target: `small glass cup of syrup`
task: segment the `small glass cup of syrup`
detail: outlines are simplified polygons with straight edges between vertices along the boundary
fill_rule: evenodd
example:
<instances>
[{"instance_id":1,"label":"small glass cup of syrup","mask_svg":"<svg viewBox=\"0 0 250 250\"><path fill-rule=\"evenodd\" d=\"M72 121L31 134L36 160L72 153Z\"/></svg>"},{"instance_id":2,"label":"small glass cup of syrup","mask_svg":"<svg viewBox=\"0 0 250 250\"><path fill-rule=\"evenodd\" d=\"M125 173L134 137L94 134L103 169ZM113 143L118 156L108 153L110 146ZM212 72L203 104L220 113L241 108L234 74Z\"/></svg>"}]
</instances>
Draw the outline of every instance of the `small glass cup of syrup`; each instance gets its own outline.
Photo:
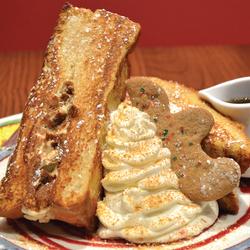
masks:
<instances>
[{"instance_id":1,"label":"small glass cup of syrup","mask_svg":"<svg viewBox=\"0 0 250 250\"><path fill-rule=\"evenodd\" d=\"M250 103L250 97L236 97L238 98L234 98L227 101L227 102L237 104L243 104Z\"/></svg>"},{"instance_id":2,"label":"small glass cup of syrup","mask_svg":"<svg viewBox=\"0 0 250 250\"><path fill-rule=\"evenodd\" d=\"M200 91L199 92L200 97L205 100L209 102L213 107L223 114L232 118L232 119L244 124L246 128L246 132L250 138L250 77L244 77L225 82Z\"/></svg>"}]
</instances>

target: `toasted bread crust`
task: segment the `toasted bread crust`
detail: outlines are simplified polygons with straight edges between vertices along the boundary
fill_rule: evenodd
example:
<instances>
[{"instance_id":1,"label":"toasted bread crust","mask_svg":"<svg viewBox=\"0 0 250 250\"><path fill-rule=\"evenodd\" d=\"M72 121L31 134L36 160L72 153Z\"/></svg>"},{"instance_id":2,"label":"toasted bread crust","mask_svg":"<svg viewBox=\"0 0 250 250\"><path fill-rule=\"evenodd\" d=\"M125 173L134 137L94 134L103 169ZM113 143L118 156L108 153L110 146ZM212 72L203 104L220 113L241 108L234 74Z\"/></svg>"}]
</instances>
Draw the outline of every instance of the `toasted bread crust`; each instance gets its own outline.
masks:
<instances>
[{"instance_id":1,"label":"toasted bread crust","mask_svg":"<svg viewBox=\"0 0 250 250\"><path fill-rule=\"evenodd\" d=\"M85 9L81 9L67 5L60 14L58 24L48 46L41 75L31 91L25 108L16 150L10 161L7 174L0 186L0 216L15 218L21 217L24 211L46 211L44 221L51 219L57 219L88 228L92 230L96 204L100 190L100 180L102 175L101 162L101 156L102 138L105 133L105 123L108 118L110 109L115 107L124 97L125 89L123 81L128 75L126 60L126 55L138 36L140 26L127 18L102 10L92 11Z\"/></svg>"},{"instance_id":2,"label":"toasted bread crust","mask_svg":"<svg viewBox=\"0 0 250 250\"><path fill-rule=\"evenodd\" d=\"M239 210L239 202L238 195L235 189L234 191L230 193L224 197L222 199L218 200L219 208L220 206L220 211L221 213L232 214L237 214Z\"/></svg>"}]
</instances>

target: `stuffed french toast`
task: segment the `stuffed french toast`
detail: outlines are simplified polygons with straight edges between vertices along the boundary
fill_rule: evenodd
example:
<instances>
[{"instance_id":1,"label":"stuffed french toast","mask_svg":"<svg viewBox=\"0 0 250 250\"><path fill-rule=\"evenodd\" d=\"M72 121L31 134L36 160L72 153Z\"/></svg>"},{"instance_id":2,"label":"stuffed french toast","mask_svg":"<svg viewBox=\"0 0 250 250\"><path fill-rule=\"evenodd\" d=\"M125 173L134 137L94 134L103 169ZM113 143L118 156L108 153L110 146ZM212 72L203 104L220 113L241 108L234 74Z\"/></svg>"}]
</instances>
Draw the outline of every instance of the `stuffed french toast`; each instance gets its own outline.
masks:
<instances>
[{"instance_id":1,"label":"stuffed french toast","mask_svg":"<svg viewBox=\"0 0 250 250\"><path fill-rule=\"evenodd\" d=\"M30 220L46 222L52 219L60 220L89 229L93 229L94 225L96 205L101 191L100 181L102 177L101 155L102 139L105 134L105 123L109 115L110 110L114 109L124 97L125 91L124 81L128 77L127 54L137 38L141 26L126 18L104 10L97 10L93 12L89 10L66 5L60 15L54 34L49 43L45 57L41 75L31 91L23 114L17 146L9 162L7 173L0 185L0 216L11 218L25 217Z\"/></svg>"}]
</instances>

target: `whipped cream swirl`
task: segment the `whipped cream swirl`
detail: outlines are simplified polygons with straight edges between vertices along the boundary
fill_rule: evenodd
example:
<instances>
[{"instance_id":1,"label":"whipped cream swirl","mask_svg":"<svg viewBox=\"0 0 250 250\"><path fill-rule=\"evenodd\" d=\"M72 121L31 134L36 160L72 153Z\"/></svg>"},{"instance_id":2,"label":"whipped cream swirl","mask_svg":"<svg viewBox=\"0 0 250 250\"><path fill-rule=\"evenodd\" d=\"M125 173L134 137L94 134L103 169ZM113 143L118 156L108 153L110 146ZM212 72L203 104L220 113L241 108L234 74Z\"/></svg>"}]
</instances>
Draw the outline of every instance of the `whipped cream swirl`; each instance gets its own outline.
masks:
<instances>
[{"instance_id":1,"label":"whipped cream swirl","mask_svg":"<svg viewBox=\"0 0 250 250\"><path fill-rule=\"evenodd\" d=\"M189 199L179 190L178 179L171 167L170 156L170 152L167 148L163 148L161 139L156 136L156 128L155 123L151 122L148 114L126 104L122 103L117 110L111 113L111 121L106 139L107 144L102 156L102 161L105 168L105 176L102 182L105 192L105 197L103 201L98 202L97 213L99 219L101 223L98 233L101 238L111 238L120 237L132 242L140 243L159 242L168 242L191 237L200 233L206 228L214 223L218 215L218 206L216 201L212 202L194 203Z\"/></svg>"}]
</instances>

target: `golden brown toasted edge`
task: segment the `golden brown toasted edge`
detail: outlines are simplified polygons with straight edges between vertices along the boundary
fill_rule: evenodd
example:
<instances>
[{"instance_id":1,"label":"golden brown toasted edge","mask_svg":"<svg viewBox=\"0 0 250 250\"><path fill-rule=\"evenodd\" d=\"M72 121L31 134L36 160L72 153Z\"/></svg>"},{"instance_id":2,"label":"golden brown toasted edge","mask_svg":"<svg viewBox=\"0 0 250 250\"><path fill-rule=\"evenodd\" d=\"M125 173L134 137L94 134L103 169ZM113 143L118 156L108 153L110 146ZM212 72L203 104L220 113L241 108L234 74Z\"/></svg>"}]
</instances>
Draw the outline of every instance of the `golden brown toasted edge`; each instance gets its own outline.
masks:
<instances>
[{"instance_id":1,"label":"golden brown toasted edge","mask_svg":"<svg viewBox=\"0 0 250 250\"><path fill-rule=\"evenodd\" d=\"M21 207L23 202L23 198L27 193L27 176L24 157L24 151L29 147L30 141L24 139L29 135L29 131L32 123L30 119L30 114L33 113L30 108L37 106L37 92L41 86L41 84L48 74L47 70L48 64L53 68L57 67L53 61L55 56L55 47L59 46L59 44L55 45L54 41L56 36L61 33L61 27L64 23L67 18L69 11L72 11L72 7L70 4L66 4L61 12L59 16L58 23L55 29L55 33L51 37L48 44L42 69L42 72L37 81L30 91L27 101L24 108L23 115L20 125L20 132L17 141L17 145L14 152L10 158L7 168L6 175L1 181L0 186L0 215L5 217L12 218L18 218L22 216ZM44 92L47 90L46 88Z\"/></svg>"},{"instance_id":2,"label":"golden brown toasted edge","mask_svg":"<svg viewBox=\"0 0 250 250\"><path fill-rule=\"evenodd\" d=\"M48 104L47 100L49 99L51 92L50 85L44 88L43 84L49 79L53 81L53 77L58 77L58 65L56 60L57 52L60 47L58 37L62 31L64 23L66 22L69 15L74 15L80 12L90 15L94 14L89 10L75 8L69 5L61 12L58 24L47 48L42 72L36 84L32 89L25 107L23 118L21 122L21 129L17 146L15 152L11 158L6 176L0 186L0 215L11 218L17 218L22 216L21 209L24 197L28 194L27 186L28 180L27 168L25 162L25 151L31 152L33 147L31 140L26 140L32 131L36 118L37 110L34 108L42 104ZM89 200L89 204L84 207L79 207L79 203L72 206L72 207L65 203L65 210L64 210L55 204L54 211L58 218L73 224L83 225L87 225L91 224L90 219L91 216L86 215L86 218L81 218L84 212L93 214L93 209L88 209L95 207L96 200L91 198L95 196L94 192L87 192L84 196L83 200ZM134 43L138 35L140 27L125 17L121 17L122 20L127 22L129 28L130 21L133 26L129 35L133 35L132 39L126 41L126 36L124 37L126 46L124 46L123 56L125 57L132 44ZM97 184L95 185L100 185L100 169L95 172L93 168L92 176L96 172L95 176ZM100 9L99 13L104 15L105 13L107 19L112 15L120 17L117 15ZM43 92L44 102L38 101L36 97ZM97 150L93 163L98 157L98 152L101 150ZM124 58L123 67L126 68L126 60ZM118 49L115 45L113 50ZM119 91L123 88L120 85ZM122 74L127 77L126 73ZM33 114L34 118L30 119ZM117 96L121 96L118 93Z\"/></svg>"}]
</instances>

